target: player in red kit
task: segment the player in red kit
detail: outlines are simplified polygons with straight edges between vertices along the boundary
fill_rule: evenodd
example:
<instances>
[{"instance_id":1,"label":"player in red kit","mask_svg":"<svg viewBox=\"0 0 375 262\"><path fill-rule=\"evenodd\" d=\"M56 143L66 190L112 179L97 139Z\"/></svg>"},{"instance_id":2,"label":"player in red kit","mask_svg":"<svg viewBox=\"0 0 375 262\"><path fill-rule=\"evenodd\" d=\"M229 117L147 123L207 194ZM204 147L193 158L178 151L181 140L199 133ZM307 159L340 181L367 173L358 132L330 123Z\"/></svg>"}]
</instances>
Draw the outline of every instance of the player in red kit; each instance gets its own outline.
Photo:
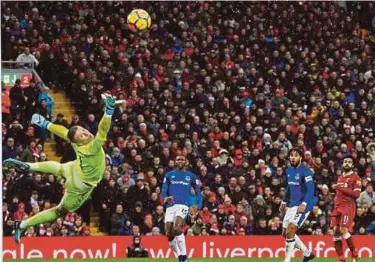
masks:
<instances>
[{"instance_id":1,"label":"player in red kit","mask_svg":"<svg viewBox=\"0 0 375 262\"><path fill-rule=\"evenodd\" d=\"M337 191L334 202L334 209L331 215L331 226L334 231L334 241L336 252L339 258L339 261L345 261L345 256L344 258L342 239L345 239L348 246L352 254L352 262L356 262L358 256L353 239L349 231L351 231L356 212L356 199L360 196L361 190L361 180L357 173L353 172L354 164L352 156L348 156L343 159L343 174L338 179L337 184L333 184L332 188Z\"/></svg>"}]
</instances>

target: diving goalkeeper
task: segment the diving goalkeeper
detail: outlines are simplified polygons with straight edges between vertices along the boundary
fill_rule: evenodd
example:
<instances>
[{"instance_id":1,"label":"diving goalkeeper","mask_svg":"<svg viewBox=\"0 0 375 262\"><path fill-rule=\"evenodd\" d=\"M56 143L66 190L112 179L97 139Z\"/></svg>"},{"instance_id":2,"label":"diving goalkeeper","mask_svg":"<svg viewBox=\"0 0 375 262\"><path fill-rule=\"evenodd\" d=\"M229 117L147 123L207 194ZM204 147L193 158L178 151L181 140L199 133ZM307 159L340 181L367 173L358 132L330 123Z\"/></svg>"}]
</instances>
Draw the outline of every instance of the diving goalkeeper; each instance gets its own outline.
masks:
<instances>
[{"instance_id":1,"label":"diving goalkeeper","mask_svg":"<svg viewBox=\"0 0 375 262\"><path fill-rule=\"evenodd\" d=\"M35 113L32 117L31 123L43 128L47 129L54 134L70 142L76 153L77 159L67 163L61 164L57 162L51 161L36 163L27 163L14 159L8 159L4 161L3 165L8 168L14 168L25 172L32 171L50 173L65 179L65 193L59 205L44 211L24 221L16 221L14 225L15 235L15 241L19 243L23 232L28 228L47 222L53 221L60 217L65 216L66 213L76 211L89 198L93 190L101 180L105 169L105 154L102 147L106 139L107 134L110 128L112 115L117 104L125 102L123 101L116 101L111 95L102 95L106 107L104 115L99 123L98 132L96 136L80 126L72 126L69 130L62 126L54 124L47 120L42 116Z\"/></svg>"}]
</instances>

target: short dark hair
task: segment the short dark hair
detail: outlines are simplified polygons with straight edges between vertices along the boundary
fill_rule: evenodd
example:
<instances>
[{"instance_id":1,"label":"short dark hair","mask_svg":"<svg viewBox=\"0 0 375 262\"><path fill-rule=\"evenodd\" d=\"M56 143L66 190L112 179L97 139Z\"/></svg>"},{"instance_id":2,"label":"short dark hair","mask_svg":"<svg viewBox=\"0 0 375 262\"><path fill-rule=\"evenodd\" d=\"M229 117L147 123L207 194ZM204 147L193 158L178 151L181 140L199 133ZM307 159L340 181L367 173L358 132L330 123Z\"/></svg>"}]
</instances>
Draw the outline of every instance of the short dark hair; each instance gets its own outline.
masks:
<instances>
[{"instance_id":1,"label":"short dark hair","mask_svg":"<svg viewBox=\"0 0 375 262\"><path fill-rule=\"evenodd\" d=\"M294 152L298 153L301 158L303 155L302 150L301 150L297 148L292 148L289 152L289 156Z\"/></svg>"},{"instance_id":2,"label":"short dark hair","mask_svg":"<svg viewBox=\"0 0 375 262\"><path fill-rule=\"evenodd\" d=\"M71 143L72 141L74 144L75 140L74 142L74 137L78 128L78 126L74 126L70 128L68 132L67 136Z\"/></svg>"},{"instance_id":3,"label":"short dark hair","mask_svg":"<svg viewBox=\"0 0 375 262\"><path fill-rule=\"evenodd\" d=\"M344 157L343 156L343 161L346 159L351 159L354 164L355 161L352 155L348 155Z\"/></svg>"}]
</instances>

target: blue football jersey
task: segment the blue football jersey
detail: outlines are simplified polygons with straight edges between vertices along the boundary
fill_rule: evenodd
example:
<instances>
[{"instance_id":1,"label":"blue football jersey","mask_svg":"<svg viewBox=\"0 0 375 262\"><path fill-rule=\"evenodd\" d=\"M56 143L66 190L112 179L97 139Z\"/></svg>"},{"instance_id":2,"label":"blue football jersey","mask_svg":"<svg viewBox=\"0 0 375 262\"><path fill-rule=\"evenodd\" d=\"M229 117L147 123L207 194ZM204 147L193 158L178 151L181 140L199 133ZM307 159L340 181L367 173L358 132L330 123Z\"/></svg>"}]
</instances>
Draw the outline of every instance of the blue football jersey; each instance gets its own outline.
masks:
<instances>
[{"instance_id":1,"label":"blue football jersey","mask_svg":"<svg viewBox=\"0 0 375 262\"><path fill-rule=\"evenodd\" d=\"M165 174L161 192L163 199L169 196L173 196L174 201L171 203L167 203L167 208L175 204L182 204L188 206L192 206L191 199L191 188L193 187L196 193L196 203L199 207L202 201L202 197L200 189L198 185L197 179L195 175L191 172L186 170L180 171L176 169Z\"/></svg>"},{"instance_id":2,"label":"blue football jersey","mask_svg":"<svg viewBox=\"0 0 375 262\"><path fill-rule=\"evenodd\" d=\"M315 195L315 189L313 175L312 171L304 164L301 164L297 167L289 166L286 171L287 181L287 189L283 201L289 204L287 205L290 207L298 206L305 202L306 205L306 210L311 210L313 205L317 202L317 198Z\"/></svg>"}]
</instances>

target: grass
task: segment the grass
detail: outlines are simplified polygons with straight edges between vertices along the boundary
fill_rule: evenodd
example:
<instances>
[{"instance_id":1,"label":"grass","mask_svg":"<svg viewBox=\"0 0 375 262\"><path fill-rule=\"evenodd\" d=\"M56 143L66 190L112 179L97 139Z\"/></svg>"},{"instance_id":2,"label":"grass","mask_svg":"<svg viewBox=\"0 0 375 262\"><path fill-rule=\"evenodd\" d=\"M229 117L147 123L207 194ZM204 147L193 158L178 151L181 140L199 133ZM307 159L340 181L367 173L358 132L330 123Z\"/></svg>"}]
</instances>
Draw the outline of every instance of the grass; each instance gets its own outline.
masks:
<instances>
[{"instance_id":1,"label":"grass","mask_svg":"<svg viewBox=\"0 0 375 262\"><path fill-rule=\"evenodd\" d=\"M254 262L258 261L267 262L282 262L284 258L266 258L262 259L242 258L236 258L214 259L207 259L194 258L187 260L190 262L228 262L226 261L233 262ZM140 258L136 259L101 259L100 262L118 262L122 261L129 262L143 262L150 261L154 262L177 261L176 259L151 259ZM87 260L77 259L66 259L62 260L46 259L42 260L38 259L27 259L28 262L44 262L57 261L80 262L86 262L91 260L85 259ZM337 259L320 258L316 258L311 262L337 262ZM374 258L364 258L359 260L359 262L374 262ZM9 262L27 261L26 260L3 260ZM292 260L293 262L302 261L302 258Z\"/></svg>"}]
</instances>

